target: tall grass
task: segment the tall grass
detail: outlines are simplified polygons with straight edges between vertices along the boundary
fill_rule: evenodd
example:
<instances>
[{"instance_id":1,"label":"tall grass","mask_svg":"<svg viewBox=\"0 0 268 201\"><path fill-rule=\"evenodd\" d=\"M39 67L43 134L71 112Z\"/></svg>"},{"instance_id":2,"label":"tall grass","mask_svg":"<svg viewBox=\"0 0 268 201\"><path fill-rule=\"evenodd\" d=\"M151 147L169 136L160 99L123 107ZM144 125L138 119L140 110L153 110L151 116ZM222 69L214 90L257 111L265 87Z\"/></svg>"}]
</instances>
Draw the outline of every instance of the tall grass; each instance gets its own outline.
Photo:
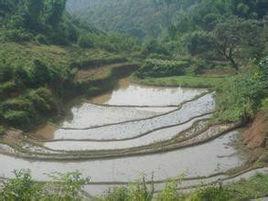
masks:
<instances>
[{"instance_id":1,"label":"tall grass","mask_svg":"<svg viewBox=\"0 0 268 201\"><path fill-rule=\"evenodd\" d=\"M52 180L51 182L45 183L35 182L32 177L30 172L26 170L14 171L15 177L7 180L0 187L0 201L88 201L86 200L95 201L242 201L260 197L267 196L268 188L268 175L259 174L247 180L243 180L227 186L223 186L218 184L194 189L187 193L183 192L179 190L180 184L179 182L171 181L167 182L165 188L159 192L156 191L153 182L149 183L143 179L127 186L119 187L110 190L106 193L99 197L92 197L83 192L83 186L90 182L90 178L83 178L79 172L74 172L63 174L59 173L51 176Z\"/></svg>"}]
</instances>

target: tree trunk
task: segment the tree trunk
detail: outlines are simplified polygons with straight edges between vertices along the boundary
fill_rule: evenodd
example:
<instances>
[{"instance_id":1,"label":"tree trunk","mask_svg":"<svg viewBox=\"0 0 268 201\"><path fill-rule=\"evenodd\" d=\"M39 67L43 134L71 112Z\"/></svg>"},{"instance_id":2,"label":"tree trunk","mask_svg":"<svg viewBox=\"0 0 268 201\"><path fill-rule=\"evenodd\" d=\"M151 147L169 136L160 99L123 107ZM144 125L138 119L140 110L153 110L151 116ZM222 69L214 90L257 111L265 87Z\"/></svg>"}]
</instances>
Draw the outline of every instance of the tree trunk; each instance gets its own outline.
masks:
<instances>
[{"instance_id":1,"label":"tree trunk","mask_svg":"<svg viewBox=\"0 0 268 201\"><path fill-rule=\"evenodd\" d=\"M239 70L238 65L234 60L232 57L230 57L226 59L230 59L228 60L230 61L233 68L237 71Z\"/></svg>"},{"instance_id":2,"label":"tree trunk","mask_svg":"<svg viewBox=\"0 0 268 201\"><path fill-rule=\"evenodd\" d=\"M233 48L230 48L228 53L225 54L226 59L229 60L233 68L237 71L239 70L238 65L233 58Z\"/></svg>"}]
</instances>

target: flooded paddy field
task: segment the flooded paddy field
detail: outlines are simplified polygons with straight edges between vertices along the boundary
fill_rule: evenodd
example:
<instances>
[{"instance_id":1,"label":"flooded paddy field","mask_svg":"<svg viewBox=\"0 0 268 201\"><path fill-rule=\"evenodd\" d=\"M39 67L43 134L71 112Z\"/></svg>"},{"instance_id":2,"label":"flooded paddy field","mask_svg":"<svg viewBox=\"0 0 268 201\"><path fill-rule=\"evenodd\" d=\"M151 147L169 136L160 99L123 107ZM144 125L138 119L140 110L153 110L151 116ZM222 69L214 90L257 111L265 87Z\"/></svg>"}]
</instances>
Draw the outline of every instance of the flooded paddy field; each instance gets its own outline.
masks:
<instances>
[{"instance_id":1,"label":"flooded paddy field","mask_svg":"<svg viewBox=\"0 0 268 201\"><path fill-rule=\"evenodd\" d=\"M65 172L78 170L85 176L90 176L94 182L129 182L139 178L144 174L149 176L154 175L155 180L163 180L167 178L175 177L181 174L185 174L189 177L208 176L215 173L224 172L232 168L242 165L243 161L239 157L235 149L231 146L230 141L236 140L237 132L230 132L230 133L208 143L180 150L160 154L156 154L134 157L130 157L114 159L71 162L59 162L37 161L27 160L6 156L0 156L1 168L1 175L7 177L11 176L11 170L15 167L19 169L31 169L34 178L42 180L48 179L47 172Z\"/></svg>"},{"instance_id":2,"label":"flooded paddy field","mask_svg":"<svg viewBox=\"0 0 268 201\"><path fill-rule=\"evenodd\" d=\"M1 166L0 177L11 178L13 169L30 169L34 179L40 181L50 180L49 174L56 172L68 172L77 170L85 176L91 178L92 184L86 187L87 191L93 194L99 193L113 186L126 184L135 181L143 176L149 179L153 176L157 184L184 174L186 179L210 177L212 175L223 174L233 169L244 165L247 160L234 146L239 136L239 131L233 129L235 125L210 125L209 121L212 117L215 109L214 93L204 89L187 89L179 87L147 87L129 83L124 80L112 92L87 100L71 109L73 117L56 126L49 124L29 134L28 139L24 139L22 144L15 145L21 149L17 149L13 146L0 145L0 162ZM14 154L23 150L25 157ZM79 160L79 154L83 155L83 160ZM38 157L39 153L47 158Z\"/></svg>"}]
</instances>

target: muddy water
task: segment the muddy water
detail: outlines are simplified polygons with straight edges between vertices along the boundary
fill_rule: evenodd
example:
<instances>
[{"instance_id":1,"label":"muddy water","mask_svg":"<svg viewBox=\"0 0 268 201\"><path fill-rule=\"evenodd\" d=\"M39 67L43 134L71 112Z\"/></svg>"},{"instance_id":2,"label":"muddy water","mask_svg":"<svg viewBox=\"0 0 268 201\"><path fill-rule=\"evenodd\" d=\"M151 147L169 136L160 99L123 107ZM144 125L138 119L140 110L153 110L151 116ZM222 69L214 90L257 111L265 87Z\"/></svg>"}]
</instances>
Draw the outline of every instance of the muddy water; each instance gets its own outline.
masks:
<instances>
[{"instance_id":1,"label":"muddy water","mask_svg":"<svg viewBox=\"0 0 268 201\"><path fill-rule=\"evenodd\" d=\"M140 121L134 121L120 124L116 125L106 126L93 129L78 130L68 129L60 129L55 132L55 139L101 139L105 140L112 139L121 139L135 137L151 131L153 130L162 128L162 127L174 125L188 121L192 118L212 112L214 108L215 103L213 98L213 94L208 94L200 98L191 102L187 103L180 109L165 115Z\"/></svg>"},{"instance_id":2,"label":"muddy water","mask_svg":"<svg viewBox=\"0 0 268 201\"><path fill-rule=\"evenodd\" d=\"M207 115L203 117L196 118L187 123L177 126L173 126L169 128L162 129L149 133L146 135L133 139L121 141L100 141L96 142L92 141L62 141L50 142L43 144L47 147L54 150L65 150L69 151L90 150L104 150L121 149L130 148L148 145L157 142L168 140L173 138L179 133L189 128L193 125L193 123L204 118L208 118L212 116L211 115Z\"/></svg>"},{"instance_id":3,"label":"muddy water","mask_svg":"<svg viewBox=\"0 0 268 201\"><path fill-rule=\"evenodd\" d=\"M113 92L99 96L71 109L73 119L64 121L59 128L51 128L51 125L46 125L33 133L34 137L51 140L56 139L69 139L80 140L84 139L107 140L115 139L115 140L135 137L165 126L170 126L185 122L197 116L212 112L214 108L214 103L213 94L209 94L193 101L193 99L207 91L204 89L187 89L179 87L168 88L164 87L148 87L130 84L124 79L119 82L118 86ZM192 102L186 102L192 100ZM178 110L181 106L182 108Z\"/></svg>"},{"instance_id":4,"label":"muddy water","mask_svg":"<svg viewBox=\"0 0 268 201\"><path fill-rule=\"evenodd\" d=\"M61 173L71 171L78 170L85 176L90 176L93 182L112 182L121 181L125 182L132 181L138 178L143 174L150 176L154 174L155 180L162 180L168 178L175 177L183 173L187 174L187 177L206 176L216 173L226 171L242 164L243 162L236 152L236 150L231 146L230 142L236 139L238 132L232 132L226 135L208 143L201 145L176 151L159 154L149 155L137 157L131 157L114 159L77 162L63 163L65 162L29 161L2 155L0 158L1 170L0 176L9 177L11 176L11 172L14 168L19 169L31 169L34 178L40 180L46 180L50 178L45 174L57 171Z\"/></svg>"},{"instance_id":5,"label":"muddy water","mask_svg":"<svg viewBox=\"0 0 268 201\"><path fill-rule=\"evenodd\" d=\"M80 151L91 151L127 149L146 145L171 139L193 126L196 121L209 118L215 107L214 94L211 93L201 96L207 90L177 88L147 87L129 84L125 80L120 83L119 87L112 92L87 101L79 106L72 109L73 116L72 120L64 122L58 130L52 125L43 127L32 134L37 138L48 141L39 143L45 146L55 150ZM69 162L57 161L26 160L3 155L0 156L0 177L11 177L13 168L20 169L31 169L33 176L36 180L49 180L48 173L59 172L63 173L77 170L85 176L91 177L93 182L129 182L138 179L144 174L149 177L154 174L154 180L164 180L168 178L172 178L184 173L189 177L206 176L226 171L241 165L245 162L230 143L236 140L238 132L234 131L214 140L204 144L169 152L131 157L95 160Z\"/></svg>"},{"instance_id":6,"label":"muddy water","mask_svg":"<svg viewBox=\"0 0 268 201\"><path fill-rule=\"evenodd\" d=\"M63 128L77 128L75 129L90 127L98 126L126 121L144 118L148 118L162 113L166 113L176 109L176 107L160 107L150 108L128 107L107 107L99 106L89 103L85 103L80 106L72 108L72 112L73 116L72 120L63 122Z\"/></svg>"},{"instance_id":7,"label":"muddy water","mask_svg":"<svg viewBox=\"0 0 268 201\"><path fill-rule=\"evenodd\" d=\"M189 100L198 95L208 90L202 89L193 89L177 87L151 87L138 85L134 84L130 84L127 79L124 79L119 82L118 88L111 92L95 98L91 100L94 103L100 104L115 105L150 106L157 106L178 105L187 100Z\"/></svg>"},{"instance_id":8,"label":"muddy water","mask_svg":"<svg viewBox=\"0 0 268 201\"><path fill-rule=\"evenodd\" d=\"M149 87L131 84L125 79L121 79L116 89L108 93L89 100L89 103L85 103L77 107L72 108L73 117L71 121L67 121L63 123L63 127L74 128L82 128L102 125L143 118L146 118L171 111L183 102L190 100L208 90L202 89L190 89L178 87L169 88L163 87ZM118 107L110 107L96 106L103 104L109 106L113 105Z\"/></svg>"}]
</instances>

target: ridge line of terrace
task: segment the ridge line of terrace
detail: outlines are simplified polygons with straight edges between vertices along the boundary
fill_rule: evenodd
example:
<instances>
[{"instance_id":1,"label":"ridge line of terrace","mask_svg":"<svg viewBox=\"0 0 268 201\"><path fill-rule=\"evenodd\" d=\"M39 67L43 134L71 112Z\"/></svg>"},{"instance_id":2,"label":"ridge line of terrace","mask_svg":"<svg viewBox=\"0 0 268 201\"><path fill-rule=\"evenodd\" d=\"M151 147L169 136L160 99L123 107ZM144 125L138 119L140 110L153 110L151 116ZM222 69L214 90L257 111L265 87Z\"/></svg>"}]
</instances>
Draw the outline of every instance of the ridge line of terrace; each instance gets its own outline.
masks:
<instances>
[{"instance_id":1,"label":"ridge line of terrace","mask_svg":"<svg viewBox=\"0 0 268 201\"><path fill-rule=\"evenodd\" d=\"M59 128L59 129L66 130L88 130L98 128L111 126L116 125L128 123L135 122L137 122L152 119L167 115L176 111L180 110L186 104L192 102L201 98L209 94L213 94L213 92L212 91L208 91L194 97L193 99L185 101L180 104L176 106L177 108L168 112L157 115L151 116L151 117L135 119L133 120L124 121L115 123L101 125L86 127L82 128L78 128L66 127Z\"/></svg>"}]
</instances>

